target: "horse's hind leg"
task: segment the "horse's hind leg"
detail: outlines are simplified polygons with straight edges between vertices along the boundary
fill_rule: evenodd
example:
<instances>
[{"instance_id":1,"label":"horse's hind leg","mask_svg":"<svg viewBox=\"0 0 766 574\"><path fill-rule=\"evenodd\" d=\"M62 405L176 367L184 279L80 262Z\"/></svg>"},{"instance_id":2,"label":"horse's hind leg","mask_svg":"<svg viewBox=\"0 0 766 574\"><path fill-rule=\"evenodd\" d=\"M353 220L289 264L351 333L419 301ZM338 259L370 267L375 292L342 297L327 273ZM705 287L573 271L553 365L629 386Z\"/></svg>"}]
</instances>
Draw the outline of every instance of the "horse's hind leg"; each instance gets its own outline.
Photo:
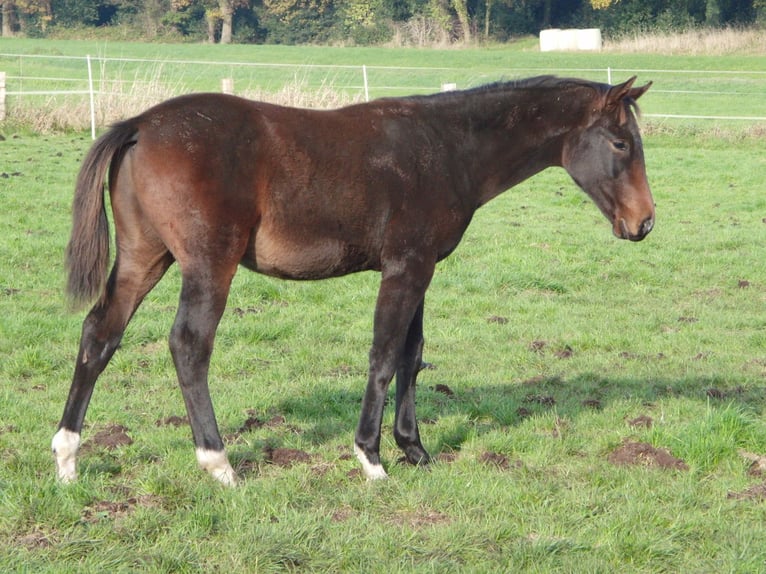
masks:
<instances>
[{"instance_id":1,"label":"horse's hind leg","mask_svg":"<svg viewBox=\"0 0 766 574\"><path fill-rule=\"evenodd\" d=\"M61 421L52 442L59 480L66 482L76 479L76 456L80 441L80 435L86 411L97 379L108 363L118 346L128 322L145 295L153 288L173 261L169 253L162 248L154 247L153 252L130 249L118 249L118 255L109 278L104 296L89 312L83 323L80 345L73 378ZM138 254L148 257L145 262L122 254Z\"/></svg>"},{"instance_id":2,"label":"horse's hind leg","mask_svg":"<svg viewBox=\"0 0 766 574\"><path fill-rule=\"evenodd\" d=\"M190 422L199 465L224 485L233 485L236 481L235 474L228 460L217 425L208 386L208 372L216 330L224 310L232 278L236 270L236 262L226 266L219 264L182 268L182 288L179 307L170 337L170 348Z\"/></svg>"}]
</instances>

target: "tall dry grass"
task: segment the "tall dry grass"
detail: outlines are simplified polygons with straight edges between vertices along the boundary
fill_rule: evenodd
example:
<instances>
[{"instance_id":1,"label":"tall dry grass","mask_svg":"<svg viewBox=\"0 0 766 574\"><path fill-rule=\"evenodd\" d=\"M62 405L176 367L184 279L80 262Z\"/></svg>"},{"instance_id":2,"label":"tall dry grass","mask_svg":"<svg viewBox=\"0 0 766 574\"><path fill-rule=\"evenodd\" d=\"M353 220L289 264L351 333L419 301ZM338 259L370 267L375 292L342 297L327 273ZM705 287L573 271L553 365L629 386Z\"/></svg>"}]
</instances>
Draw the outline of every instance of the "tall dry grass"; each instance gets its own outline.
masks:
<instances>
[{"instance_id":1,"label":"tall dry grass","mask_svg":"<svg viewBox=\"0 0 766 574\"><path fill-rule=\"evenodd\" d=\"M296 76L292 81L275 92L261 89L252 89L243 91L240 95L247 98L276 104L300 108L331 109L360 102L363 98L361 93L352 95L337 90L332 86L332 82L324 82L317 88L310 88L306 80Z\"/></svg>"},{"instance_id":2,"label":"tall dry grass","mask_svg":"<svg viewBox=\"0 0 766 574\"><path fill-rule=\"evenodd\" d=\"M137 115L152 106L172 97L193 91L181 82L169 83L164 80L162 66L159 64L143 74L127 77L119 71L111 76L102 70L94 99L94 111L96 127L104 127L122 119ZM57 95L21 99L10 104L8 116L13 124L19 125L38 133L49 133L72 130L84 130L90 128L91 122L90 100L87 94ZM298 76L277 91L258 89L245 90L236 94L247 98L295 107L328 109L356 103L362 99L362 94L347 94L334 89L329 81L316 88L310 87L306 79Z\"/></svg>"},{"instance_id":3,"label":"tall dry grass","mask_svg":"<svg viewBox=\"0 0 766 574\"><path fill-rule=\"evenodd\" d=\"M156 65L142 74L136 73L131 77L126 77L120 70L113 74L107 74L105 69L101 69L101 81L94 87L95 91L93 102L95 121L97 126L107 125L136 114L163 100L183 92L184 86L180 84L170 85L162 80L162 65ZM55 94L36 99L28 97L11 102L8 116L12 122L38 133L48 133L59 131L88 129L91 124L91 104L87 93L81 94Z\"/></svg>"},{"instance_id":4,"label":"tall dry grass","mask_svg":"<svg viewBox=\"0 0 766 574\"><path fill-rule=\"evenodd\" d=\"M631 53L677 55L740 55L766 54L766 29L749 28L749 29L726 28L720 29L688 30L690 31L662 34L650 34L639 32L604 41L603 51L615 53Z\"/></svg>"}]
</instances>

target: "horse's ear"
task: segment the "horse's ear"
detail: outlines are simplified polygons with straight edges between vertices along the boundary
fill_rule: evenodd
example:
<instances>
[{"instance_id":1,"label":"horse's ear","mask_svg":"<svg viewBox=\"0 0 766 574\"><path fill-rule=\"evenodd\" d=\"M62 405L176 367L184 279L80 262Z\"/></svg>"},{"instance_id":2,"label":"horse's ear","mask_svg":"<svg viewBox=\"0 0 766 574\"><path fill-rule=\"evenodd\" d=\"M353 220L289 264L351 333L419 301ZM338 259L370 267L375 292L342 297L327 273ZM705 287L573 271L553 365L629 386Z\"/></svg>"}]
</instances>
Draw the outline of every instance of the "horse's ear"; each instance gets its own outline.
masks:
<instances>
[{"instance_id":1,"label":"horse's ear","mask_svg":"<svg viewBox=\"0 0 766 574\"><path fill-rule=\"evenodd\" d=\"M630 99L636 100L640 97L652 86L653 82L649 81L646 85L639 87L631 88L627 95Z\"/></svg>"},{"instance_id":2,"label":"horse's ear","mask_svg":"<svg viewBox=\"0 0 766 574\"><path fill-rule=\"evenodd\" d=\"M629 104L635 105L635 101L647 91L652 84L652 81L643 86L634 88L633 85L637 78L635 75L623 83L613 86L607 91L605 99L605 110L620 110L620 122L625 121L624 112L625 108L622 104L627 100Z\"/></svg>"},{"instance_id":3,"label":"horse's ear","mask_svg":"<svg viewBox=\"0 0 766 574\"><path fill-rule=\"evenodd\" d=\"M614 86L609 89L606 96L606 102L607 106L617 106L623 99L628 98L636 100L641 96L651 87L652 83L651 81L643 86L634 88L633 85L637 78L635 75L625 82Z\"/></svg>"},{"instance_id":4,"label":"horse's ear","mask_svg":"<svg viewBox=\"0 0 766 574\"><path fill-rule=\"evenodd\" d=\"M611 87L606 94L606 107L613 109L619 106L624 99L630 94L631 88L637 77L633 76L625 82Z\"/></svg>"}]
</instances>

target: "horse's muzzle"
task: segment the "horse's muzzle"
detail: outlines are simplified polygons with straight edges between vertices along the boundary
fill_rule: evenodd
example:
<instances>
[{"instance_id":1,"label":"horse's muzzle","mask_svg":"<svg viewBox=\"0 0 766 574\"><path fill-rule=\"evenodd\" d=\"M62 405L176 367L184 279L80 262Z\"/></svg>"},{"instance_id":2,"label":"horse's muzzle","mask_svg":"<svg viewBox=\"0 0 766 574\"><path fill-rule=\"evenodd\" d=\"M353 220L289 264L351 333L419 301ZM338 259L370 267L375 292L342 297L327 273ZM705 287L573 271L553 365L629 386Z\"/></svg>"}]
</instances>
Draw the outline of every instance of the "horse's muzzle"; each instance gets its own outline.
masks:
<instances>
[{"instance_id":1,"label":"horse's muzzle","mask_svg":"<svg viewBox=\"0 0 766 574\"><path fill-rule=\"evenodd\" d=\"M637 242L642 240L647 236L654 226L654 216L649 216L640 224L636 233L631 232L624 218L620 218L619 223L619 233L617 233L617 229L615 227L615 233L619 238Z\"/></svg>"}]
</instances>

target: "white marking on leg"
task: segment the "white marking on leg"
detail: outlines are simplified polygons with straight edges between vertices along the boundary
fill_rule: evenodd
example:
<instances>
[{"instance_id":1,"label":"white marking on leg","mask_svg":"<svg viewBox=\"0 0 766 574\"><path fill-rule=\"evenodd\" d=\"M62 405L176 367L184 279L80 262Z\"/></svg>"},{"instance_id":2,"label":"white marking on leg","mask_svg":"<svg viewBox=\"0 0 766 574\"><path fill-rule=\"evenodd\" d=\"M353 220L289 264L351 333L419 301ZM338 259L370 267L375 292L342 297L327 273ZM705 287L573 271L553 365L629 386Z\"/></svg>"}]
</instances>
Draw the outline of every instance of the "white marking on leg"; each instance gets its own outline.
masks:
<instances>
[{"instance_id":1,"label":"white marking on leg","mask_svg":"<svg viewBox=\"0 0 766 574\"><path fill-rule=\"evenodd\" d=\"M76 468L76 455L79 448L80 440L80 434L63 428L60 428L53 437L51 446L55 459L58 479L63 483L67 483L75 481L77 477Z\"/></svg>"},{"instance_id":2,"label":"white marking on leg","mask_svg":"<svg viewBox=\"0 0 766 574\"><path fill-rule=\"evenodd\" d=\"M217 480L226 486L236 486L236 475L228 460L225 451L217 451L201 448L196 448L196 454L199 465Z\"/></svg>"},{"instance_id":3,"label":"white marking on leg","mask_svg":"<svg viewBox=\"0 0 766 574\"><path fill-rule=\"evenodd\" d=\"M372 464L365 453L355 443L354 447L354 451L358 459L362 465L363 474L364 474L367 480L379 480L388 478L388 476L381 464Z\"/></svg>"}]
</instances>

